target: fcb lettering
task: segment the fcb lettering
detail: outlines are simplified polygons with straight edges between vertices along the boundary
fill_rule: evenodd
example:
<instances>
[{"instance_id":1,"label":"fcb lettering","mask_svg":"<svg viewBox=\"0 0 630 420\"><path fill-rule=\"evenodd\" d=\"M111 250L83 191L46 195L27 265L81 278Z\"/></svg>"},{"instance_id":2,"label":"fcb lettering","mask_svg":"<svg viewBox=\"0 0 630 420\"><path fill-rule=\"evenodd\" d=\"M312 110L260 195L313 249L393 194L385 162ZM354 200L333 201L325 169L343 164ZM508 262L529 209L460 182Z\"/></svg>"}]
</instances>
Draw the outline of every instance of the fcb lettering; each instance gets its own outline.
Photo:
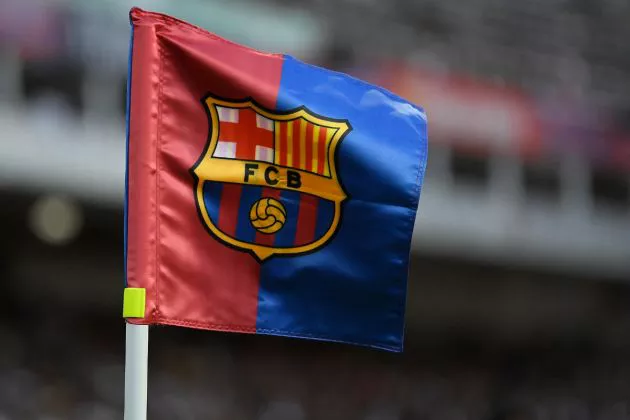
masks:
<instances>
[{"instance_id":1,"label":"fcb lettering","mask_svg":"<svg viewBox=\"0 0 630 420\"><path fill-rule=\"evenodd\" d=\"M264 182L271 186L277 185L281 179L284 181L281 185L285 185L286 187L298 189L301 187L301 178L300 173L289 169L277 168L273 166L267 166L264 172ZM244 183L252 182L249 177L253 176L256 181L256 172L260 165L259 164L245 163ZM278 175L282 169L284 175Z\"/></svg>"}]
</instances>

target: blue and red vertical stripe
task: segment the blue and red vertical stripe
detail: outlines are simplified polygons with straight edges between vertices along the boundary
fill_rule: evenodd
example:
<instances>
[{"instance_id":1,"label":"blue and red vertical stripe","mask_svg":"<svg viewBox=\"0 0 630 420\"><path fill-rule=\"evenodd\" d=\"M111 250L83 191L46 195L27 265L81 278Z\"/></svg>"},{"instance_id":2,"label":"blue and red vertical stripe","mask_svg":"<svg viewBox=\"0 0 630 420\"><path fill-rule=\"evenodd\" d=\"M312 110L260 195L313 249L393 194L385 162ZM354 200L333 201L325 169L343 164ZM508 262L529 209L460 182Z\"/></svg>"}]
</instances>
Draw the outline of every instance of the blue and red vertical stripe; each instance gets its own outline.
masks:
<instances>
[{"instance_id":1,"label":"blue and red vertical stripe","mask_svg":"<svg viewBox=\"0 0 630 420\"><path fill-rule=\"evenodd\" d=\"M206 181L204 185L204 198L208 215L215 225L224 233L241 241L279 248L288 248L310 244L323 236L328 230L332 222L334 214L334 202L294 191L248 185L224 183ZM287 214L287 218L281 230L274 234L266 234L256 231L250 221L250 210L254 204L263 197L274 198L282 202Z\"/></svg>"}]
</instances>

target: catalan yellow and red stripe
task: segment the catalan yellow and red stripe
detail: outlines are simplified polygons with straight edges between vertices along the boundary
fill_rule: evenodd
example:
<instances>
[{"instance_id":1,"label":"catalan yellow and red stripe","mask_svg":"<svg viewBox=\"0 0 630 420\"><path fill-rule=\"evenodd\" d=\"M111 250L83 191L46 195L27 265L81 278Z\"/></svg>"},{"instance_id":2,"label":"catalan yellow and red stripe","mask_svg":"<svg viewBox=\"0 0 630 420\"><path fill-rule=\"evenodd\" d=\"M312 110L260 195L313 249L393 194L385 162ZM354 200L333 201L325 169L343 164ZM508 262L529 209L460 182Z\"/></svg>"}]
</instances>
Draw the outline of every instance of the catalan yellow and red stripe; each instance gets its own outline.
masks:
<instances>
[{"instance_id":1,"label":"catalan yellow and red stripe","mask_svg":"<svg viewBox=\"0 0 630 420\"><path fill-rule=\"evenodd\" d=\"M328 150L336 129L317 125L301 118L296 120L286 121L276 121L274 125L275 137L275 157L274 162L277 164L307 171L324 176L330 176Z\"/></svg>"}]
</instances>

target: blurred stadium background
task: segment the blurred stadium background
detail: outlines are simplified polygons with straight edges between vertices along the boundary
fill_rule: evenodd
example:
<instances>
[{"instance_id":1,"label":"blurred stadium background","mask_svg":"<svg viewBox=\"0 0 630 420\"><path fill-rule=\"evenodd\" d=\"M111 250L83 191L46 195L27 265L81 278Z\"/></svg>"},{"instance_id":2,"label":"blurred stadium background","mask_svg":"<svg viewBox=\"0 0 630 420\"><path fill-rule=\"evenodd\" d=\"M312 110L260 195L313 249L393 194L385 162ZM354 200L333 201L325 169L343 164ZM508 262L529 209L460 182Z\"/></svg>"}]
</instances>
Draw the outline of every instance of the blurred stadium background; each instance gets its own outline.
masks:
<instances>
[{"instance_id":1,"label":"blurred stadium background","mask_svg":"<svg viewBox=\"0 0 630 420\"><path fill-rule=\"evenodd\" d=\"M298 0L215 0L155 1L1 0L0 9L0 420L122 419L124 328L121 319L124 157L124 102L129 28L127 14L132 5L170 13L249 46L285 53L376 82L426 107L430 124L430 160L414 236L405 354L397 355L336 345L165 328L154 329L151 337L149 419L543 420L630 420L630 2L626 0Z\"/></svg>"}]
</instances>

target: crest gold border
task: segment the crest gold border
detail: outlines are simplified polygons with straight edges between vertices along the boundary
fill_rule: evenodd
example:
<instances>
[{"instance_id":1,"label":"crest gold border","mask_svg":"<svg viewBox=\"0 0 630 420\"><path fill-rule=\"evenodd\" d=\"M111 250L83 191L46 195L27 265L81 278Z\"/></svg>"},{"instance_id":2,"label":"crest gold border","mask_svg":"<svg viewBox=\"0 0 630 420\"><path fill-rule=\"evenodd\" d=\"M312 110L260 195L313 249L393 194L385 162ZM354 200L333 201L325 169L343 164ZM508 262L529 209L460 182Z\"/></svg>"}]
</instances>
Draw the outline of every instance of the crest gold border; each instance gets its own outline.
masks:
<instances>
[{"instance_id":1,"label":"crest gold border","mask_svg":"<svg viewBox=\"0 0 630 420\"><path fill-rule=\"evenodd\" d=\"M348 197L338 176L337 167L336 151L341 141L352 129L348 121L325 118L314 113L304 107L300 107L287 112L273 112L263 107L250 98L243 100L233 101L220 98L213 95L207 95L201 101L208 115L209 126L209 136L204 150L200 157L190 171L195 179L195 200L199 214L207 230L215 237L227 245L250 253L261 262L275 255L284 256L298 255L313 252L323 246L332 239L340 223L342 214L342 204ZM216 105L236 109L250 108L259 114L273 121L288 121L302 118L309 122L328 128L335 128L336 131L331 140L328 150L328 159L330 178L338 183L342 192L334 201L334 214L332 222L326 233L311 244L295 247L280 248L260 245L241 241L222 232L211 220L208 214L203 197L204 182L213 180L201 178L204 166L211 165L214 160L223 158L216 158L212 156L216 148L219 134L217 127L219 122ZM272 164L278 167L284 166Z\"/></svg>"}]
</instances>

